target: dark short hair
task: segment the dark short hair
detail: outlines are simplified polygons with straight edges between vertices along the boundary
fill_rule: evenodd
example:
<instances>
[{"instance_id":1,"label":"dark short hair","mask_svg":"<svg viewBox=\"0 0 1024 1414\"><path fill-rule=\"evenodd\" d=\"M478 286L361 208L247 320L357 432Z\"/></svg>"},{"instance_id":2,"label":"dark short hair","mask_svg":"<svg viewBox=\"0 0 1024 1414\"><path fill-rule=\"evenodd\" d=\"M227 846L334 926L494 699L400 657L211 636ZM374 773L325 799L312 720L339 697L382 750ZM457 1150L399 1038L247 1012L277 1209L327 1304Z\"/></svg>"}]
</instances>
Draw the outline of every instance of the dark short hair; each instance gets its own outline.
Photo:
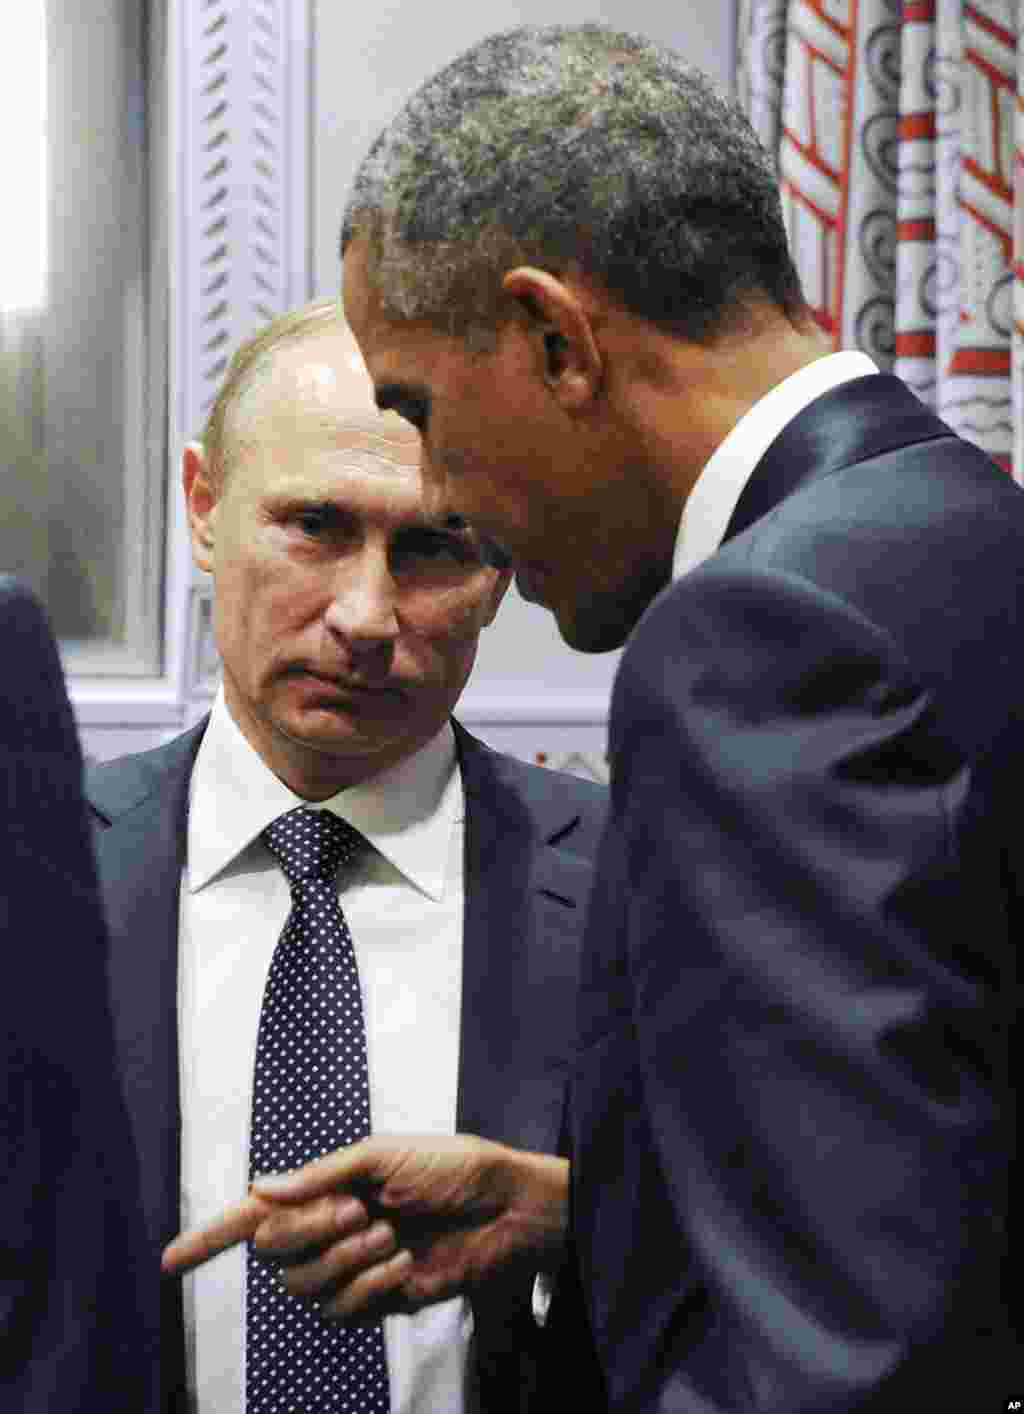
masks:
<instances>
[{"instance_id":1,"label":"dark short hair","mask_svg":"<svg viewBox=\"0 0 1024 1414\"><path fill-rule=\"evenodd\" d=\"M560 275L571 262L619 297L627 308L667 330L692 341L708 340L736 321L748 300L768 300L793 319L806 310L789 251L773 164L740 110L670 49L634 35L587 23L580 26L522 27L485 38L424 84L377 139L358 170L343 220L342 251L356 234L367 235L374 282L385 312L396 318L426 320L454 332L499 321L501 275L516 264L531 263Z\"/></svg>"}]
</instances>

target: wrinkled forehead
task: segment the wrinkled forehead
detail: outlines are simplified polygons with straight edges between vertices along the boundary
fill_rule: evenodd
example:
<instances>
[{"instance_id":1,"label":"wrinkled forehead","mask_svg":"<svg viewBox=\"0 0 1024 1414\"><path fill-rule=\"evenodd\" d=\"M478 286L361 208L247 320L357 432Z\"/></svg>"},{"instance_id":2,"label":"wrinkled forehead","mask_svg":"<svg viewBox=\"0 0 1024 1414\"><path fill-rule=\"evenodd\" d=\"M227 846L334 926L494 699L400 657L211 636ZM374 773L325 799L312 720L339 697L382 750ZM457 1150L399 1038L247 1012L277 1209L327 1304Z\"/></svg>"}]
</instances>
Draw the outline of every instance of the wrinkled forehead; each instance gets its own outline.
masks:
<instances>
[{"instance_id":1,"label":"wrinkled forehead","mask_svg":"<svg viewBox=\"0 0 1024 1414\"><path fill-rule=\"evenodd\" d=\"M251 445L265 439L273 443L294 438L299 446L323 445L344 454L353 466L411 469L419 465L419 440L415 430L395 414L377 409L373 387L354 337L343 326L267 352L251 370L230 411L227 430L229 442Z\"/></svg>"},{"instance_id":2,"label":"wrinkled forehead","mask_svg":"<svg viewBox=\"0 0 1024 1414\"><path fill-rule=\"evenodd\" d=\"M339 408L357 413L372 405L372 395L363 359L354 337L345 325L332 323L266 349L249 370L238 396L237 403L243 410L256 405L269 394L303 396L315 401L330 402Z\"/></svg>"}]
</instances>

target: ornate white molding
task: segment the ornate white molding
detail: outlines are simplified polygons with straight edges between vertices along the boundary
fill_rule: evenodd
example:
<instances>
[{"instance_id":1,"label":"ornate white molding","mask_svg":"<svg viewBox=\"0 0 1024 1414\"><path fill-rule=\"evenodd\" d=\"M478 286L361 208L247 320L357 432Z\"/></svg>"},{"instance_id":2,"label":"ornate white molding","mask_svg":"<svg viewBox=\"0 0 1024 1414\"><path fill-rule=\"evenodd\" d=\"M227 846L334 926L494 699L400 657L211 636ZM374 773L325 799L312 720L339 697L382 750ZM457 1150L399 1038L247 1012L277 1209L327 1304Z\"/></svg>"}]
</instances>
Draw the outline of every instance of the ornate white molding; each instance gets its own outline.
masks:
<instances>
[{"instance_id":1,"label":"ornate white molding","mask_svg":"<svg viewBox=\"0 0 1024 1414\"><path fill-rule=\"evenodd\" d=\"M232 349L258 326L310 296L308 169L309 165L309 19L307 3L290 0L177 0L180 37L177 94L177 238L172 245L172 288L177 292L180 418L182 438L197 433L216 392Z\"/></svg>"},{"instance_id":2,"label":"ornate white molding","mask_svg":"<svg viewBox=\"0 0 1024 1414\"><path fill-rule=\"evenodd\" d=\"M214 637L212 584L208 583L194 583L190 598L189 634L192 651L192 660L189 665L189 676L193 697L202 697L206 702L215 695L220 679L220 660Z\"/></svg>"},{"instance_id":3,"label":"ornate white molding","mask_svg":"<svg viewBox=\"0 0 1024 1414\"><path fill-rule=\"evenodd\" d=\"M193 698L207 699L211 682L209 623L201 610L209 598L205 576L192 572L184 518L173 509L181 502L177 462L184 442L200 432L234 348L260 325L309 298L311 287L309 175L311 140L311 26L308 0L170 0L171 67L170 400L169 453L171 465L167 624L168 666L186 717Z\"/></svg>"}]
</instances>

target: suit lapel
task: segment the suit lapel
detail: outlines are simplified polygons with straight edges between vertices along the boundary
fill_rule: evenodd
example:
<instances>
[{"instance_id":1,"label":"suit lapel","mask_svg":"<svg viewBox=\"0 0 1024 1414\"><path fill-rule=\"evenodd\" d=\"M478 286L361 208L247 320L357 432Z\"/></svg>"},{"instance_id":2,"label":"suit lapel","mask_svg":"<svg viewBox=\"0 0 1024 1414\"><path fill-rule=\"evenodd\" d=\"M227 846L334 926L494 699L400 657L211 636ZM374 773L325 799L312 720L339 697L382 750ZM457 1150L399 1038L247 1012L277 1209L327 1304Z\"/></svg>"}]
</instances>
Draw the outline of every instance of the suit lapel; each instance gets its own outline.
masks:
<instances>
[{"instance_id":1,"label":"suit lapel","mask_svg":"<svg viewBox=\"0 0 1024 1414\"><path fill-rule=\"evenodd\" d=\"M156 1278L160 1248L180 1229L180 1109L177 1006L180 887L186 844L188 791L192 767L206 721L129 769L129 762L93 769L88 784L91 804L109 825L96 831L94 839L110 930L109 972L120 1072L137 1145L147 1228L152 1247L154 1319L160 1323L161 1408L169 1413L189 1408L181 1282Z\"/></svg>"},{"instance_id":2,"label":"suit lapel","mask_svg":"<svg viewBox=\"0 0 1024 1414\"><path fill-rule=\"evenodd\" d=\"M178 1230L180 1191L179 1160L180 1113L177 1020L177 993L180 884L186 844L188 782L204 724L171 744L161 763L164 769L138 784L137 799L122 777L117 797L104 790L102 767L96 774L96 787L89 792L93 803L112 823L96 835L96 849L111 935L109 968L120 1068L139 1151L145 1209L151 1240L161 1246Z\"/></svg>"},{"instance_id":3,"label":"suit lapel","mask_svg":"<svg viewBox=\"0 0 1024 1414\"><path fill-rule=\"evenodd\" d=\"M899 378L887 375L869 375L844 383L814 400L784 427L761 459L741 493L725 534L725 541L743 532L807 480L820 478L844 466L882 454L891 448L951 435L950 429L930 412Z\"/></svg>"},{"instance_id":4,"label":"suit lapel","mask_svg":"<svg viewBox=\"0 0 1024 1414\"><path fill-rule=\"evenodd\" d=\"M457 1129L539 1150L554 1150L559 1136L575 1012L578 942L592 873L590 864L553 843L574 824L575 813L509 769L509 763L455 726L466 801L463 972Z\"/></svg>"}]
</instances>

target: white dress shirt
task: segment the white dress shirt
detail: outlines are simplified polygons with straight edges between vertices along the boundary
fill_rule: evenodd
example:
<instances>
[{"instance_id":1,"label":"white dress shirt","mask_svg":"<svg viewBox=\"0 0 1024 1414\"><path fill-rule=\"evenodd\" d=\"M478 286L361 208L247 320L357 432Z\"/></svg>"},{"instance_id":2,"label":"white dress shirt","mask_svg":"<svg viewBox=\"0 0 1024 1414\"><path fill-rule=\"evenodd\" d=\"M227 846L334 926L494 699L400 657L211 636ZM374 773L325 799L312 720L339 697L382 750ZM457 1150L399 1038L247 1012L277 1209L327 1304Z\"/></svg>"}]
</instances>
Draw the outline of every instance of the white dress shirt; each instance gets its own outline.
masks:
<instances>
[{"instance_id":1,"label":"white dress shirt","mask_svg":"<svg viewBox=\"0 0 1024 1414\"><path fill-rule=\"evenodd\" d=\"M179 1005L182 1130L181 1194L183 1227L206 1223L247 1192L253 1071L260 1007L271 958L290 908L290 886L259 834L276 816L303 803L271 772L240 732L219 694L200 747L191 781L186 863L181 891ZM434 740L395 767L318 805L346 819L374 845L341 883L340 894L356 952L366 1025L372 1127L375 1131L452 1134L455 1130L461 1000L463 796L452 730L447 724ZM196 1414L244 1414L245 1245L227 1251L185 1279L186 1348ZM384 1324L393 1414L461 1413L471 1314L467 1303L454 1299L411 1316L388 1317Z\"/></svg>"},{"instance_id":2,"label":"white dress shirt","mask_svg":"<svg viewBox=\"0 0 1024 1414\"><path fill-rule=\"evenodd\" d=\"M741 418L705 464L684 505L674 553L673 576L676 580L712 555L719 548L740 495L758 463L782 429L816 398L845 382L879 371L871 359L861 352L846 351L819 358L777 384Z\"/></svg>"}]
</instances>

